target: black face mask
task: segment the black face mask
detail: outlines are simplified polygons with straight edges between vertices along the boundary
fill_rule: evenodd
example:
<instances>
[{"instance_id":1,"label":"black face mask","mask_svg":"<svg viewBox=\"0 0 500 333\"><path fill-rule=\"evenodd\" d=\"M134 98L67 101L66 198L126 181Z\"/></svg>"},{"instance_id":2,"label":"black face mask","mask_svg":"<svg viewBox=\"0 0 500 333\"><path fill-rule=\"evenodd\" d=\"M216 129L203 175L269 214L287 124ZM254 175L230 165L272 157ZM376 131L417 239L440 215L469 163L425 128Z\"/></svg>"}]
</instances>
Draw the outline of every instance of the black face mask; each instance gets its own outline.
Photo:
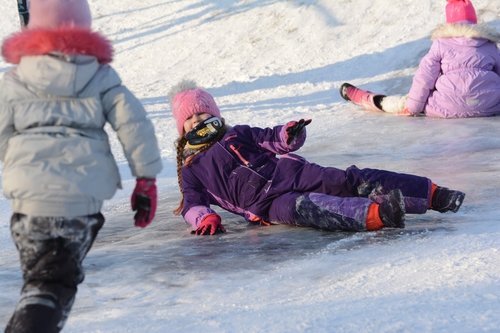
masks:
<instances>
[{"instance_id":1,"label":"black face mask","mask_svg":"<svg viewBox=\"0 0 500 333\"><path fill-rule=\"evenodd\" d=\"M204 144L210 142L219 136L224 127L223 121L217 117L213 116L208 118L200 123L194 128L185 135L186 139L190 145L197 145Z\"/></svg>"}]
</instances>

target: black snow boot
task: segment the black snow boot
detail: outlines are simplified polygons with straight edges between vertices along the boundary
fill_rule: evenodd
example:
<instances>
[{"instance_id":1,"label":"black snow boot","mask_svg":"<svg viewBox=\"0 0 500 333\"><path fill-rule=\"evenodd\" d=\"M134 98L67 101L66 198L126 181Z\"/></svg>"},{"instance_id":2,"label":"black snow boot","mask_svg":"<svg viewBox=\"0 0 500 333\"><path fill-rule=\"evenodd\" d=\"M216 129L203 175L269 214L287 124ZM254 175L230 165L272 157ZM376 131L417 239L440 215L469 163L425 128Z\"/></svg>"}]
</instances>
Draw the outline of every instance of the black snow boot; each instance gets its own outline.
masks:
<instances>
[{"instance_id":1,"label":"black snow boot","mask_svg":"<svg viewBox=\"0 0 500 333\"><path fill-rule=\"evenodd\" d=\"M59 324L62 318L62 311L58 308L37 304L30 304L16 310L16 311L10 320L5 330L5 333L58 333L61 329Z\"/></svg>"},{"instance_id":2,"label":"black snow boot","mask_svg":"<svg viewBox=\"0 0 500 333\"><path fill-rule=\"evenodd\" d=\"M396 189L389 192L387 199L382 202L379 206L379 215L385 227L394 228L405 228L405 207L401 190Z\"/></svg>"},{"instance_id":3,"label":"black snow boot","mask_svg":"<svg viewBox=\"0 0 500 333\"><path fill-rule=\"evenodd\" d=\"M457 212L461 206L465 197L465 193L459 191L453 190L443 187L438 186L433 195L431 205L431 209L435 210L439 212L443 213L448 211Z\"/></svg>"}]
</instances>

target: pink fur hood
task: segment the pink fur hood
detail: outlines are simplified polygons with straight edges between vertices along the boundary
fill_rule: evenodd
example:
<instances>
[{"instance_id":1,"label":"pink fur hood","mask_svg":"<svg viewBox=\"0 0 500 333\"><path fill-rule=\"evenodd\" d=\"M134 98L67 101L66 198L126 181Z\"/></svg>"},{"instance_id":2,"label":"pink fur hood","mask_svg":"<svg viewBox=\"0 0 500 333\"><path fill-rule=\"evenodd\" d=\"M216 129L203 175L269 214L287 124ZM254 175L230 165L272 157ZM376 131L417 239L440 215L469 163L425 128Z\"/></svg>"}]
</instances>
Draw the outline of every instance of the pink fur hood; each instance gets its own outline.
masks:
<instances>
[{"instance_id":1,"label":"pink fur hood","mask_svg":"<svg viewBox=\"0 0 500 333\"><path fill-rule=\"evenodd\" d=\"M87 55L96 57L100 64L107 64L112 61L113 53L113 49L110 41L100 34L87 29L66 27L57 29L27 29L13 34L6 38L2 45L2 55L6 62L13 64L18 64L23 56L30 56L43 55L51 53L60 53L70 55Z\"/></svg>"}]
</instances>

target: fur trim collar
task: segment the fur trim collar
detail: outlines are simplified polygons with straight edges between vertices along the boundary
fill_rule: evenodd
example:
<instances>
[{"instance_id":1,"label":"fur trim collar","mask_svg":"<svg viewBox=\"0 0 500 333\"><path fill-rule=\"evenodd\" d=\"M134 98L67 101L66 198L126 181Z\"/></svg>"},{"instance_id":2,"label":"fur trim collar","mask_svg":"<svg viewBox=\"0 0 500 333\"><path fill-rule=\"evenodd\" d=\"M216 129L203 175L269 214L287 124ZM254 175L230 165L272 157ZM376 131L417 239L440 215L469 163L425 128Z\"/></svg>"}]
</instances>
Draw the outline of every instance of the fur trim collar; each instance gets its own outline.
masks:
<instances>
[{"instance_id":1,"label":"fur trim collar","mask_svg":"<svg viewBox=\"0 0 500 333\"><path fill-rule=\"evenodd\" d=\"M485 25L456 24L444 24L439 26L432 32L431 39L434 40L440 38L467 37L465 38L481 38L489 40L495 43L500 43L500 34L491 28Z\"/></svg>"},{"instance_id":2,"label":"fur trim collar","mask_svg":"<svg viewBox=\"0 0 500 333\"><path fill-rule=\"evenodd\" d=\"M100 34L87 29L62 27L58 29L26 29L13 34L5 39L2 46L2 55L6 62L14 64L19 64L22 56L30 56L43 55L55 52L70 55L88 55L96 57L99 63L106 64L112 62L113 49L110 41Z\"/></svg>"}]
</instances>

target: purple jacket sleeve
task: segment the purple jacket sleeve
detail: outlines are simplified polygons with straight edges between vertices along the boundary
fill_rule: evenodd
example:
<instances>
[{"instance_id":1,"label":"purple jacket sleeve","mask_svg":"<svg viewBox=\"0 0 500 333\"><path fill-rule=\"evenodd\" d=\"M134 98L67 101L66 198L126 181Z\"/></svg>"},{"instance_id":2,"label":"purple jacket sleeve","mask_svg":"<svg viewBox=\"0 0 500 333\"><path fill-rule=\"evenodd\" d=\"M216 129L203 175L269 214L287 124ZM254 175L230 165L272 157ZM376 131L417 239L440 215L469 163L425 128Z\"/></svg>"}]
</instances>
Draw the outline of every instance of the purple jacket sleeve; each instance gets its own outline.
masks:
<instances>
[{"instance_id":1,"label":"purple jacket sleeve","mask_svg":"<svg viewBox=\"0 0 500 333\"><path fill-rule=\"evenodd\" d=\"M272 128L260 129L255 138L256 143L261 147L274 153L280 155L286 154L297 150L302 147L305 141L306 137L306 128L301 132L298 137L289 144L286 143L287 134L286 133L286 125L282 125ZM255 128L252 130L256 130Z\"/></svg>"},{"instance_id":2,"label":"purple jacket sleeve","mask_svg":"<svg viewBox=\"0 0 500 333\"><path fill-rule=\"evenodd\" d=\"M441 72L441 56L439 50L439 42L435 41L431 46L430 50L422 59L414 76L405 106L411 114L416 114L424 111L428 99L431 93L435 88L435 84Z\"/></svg>"},{"instance_id":3,"label":"purple jacket sleeve","mask_svg":"<svg viewBox=\"0 0 500 333\"><path fill-rule=\"evenodd\" d=\"M495 68L493 69L500 77L500 49L497 48L497 53L495 59Z\"/></svg>"},{"instance_id":4,"label":"purple jacket sleeve","mask_svg":"<svg viewBox=\"0 0 500 333\"><path fill-rule=\"evenodd\" d=\"M182 214L187 224L191 225L195 230L207 215L217 213L210 208L210 202L206 192L198 182L196 177L192 174L188 168L183 168L182 172L184 200L184 207Z\"/></svg>"}]
</instances>

